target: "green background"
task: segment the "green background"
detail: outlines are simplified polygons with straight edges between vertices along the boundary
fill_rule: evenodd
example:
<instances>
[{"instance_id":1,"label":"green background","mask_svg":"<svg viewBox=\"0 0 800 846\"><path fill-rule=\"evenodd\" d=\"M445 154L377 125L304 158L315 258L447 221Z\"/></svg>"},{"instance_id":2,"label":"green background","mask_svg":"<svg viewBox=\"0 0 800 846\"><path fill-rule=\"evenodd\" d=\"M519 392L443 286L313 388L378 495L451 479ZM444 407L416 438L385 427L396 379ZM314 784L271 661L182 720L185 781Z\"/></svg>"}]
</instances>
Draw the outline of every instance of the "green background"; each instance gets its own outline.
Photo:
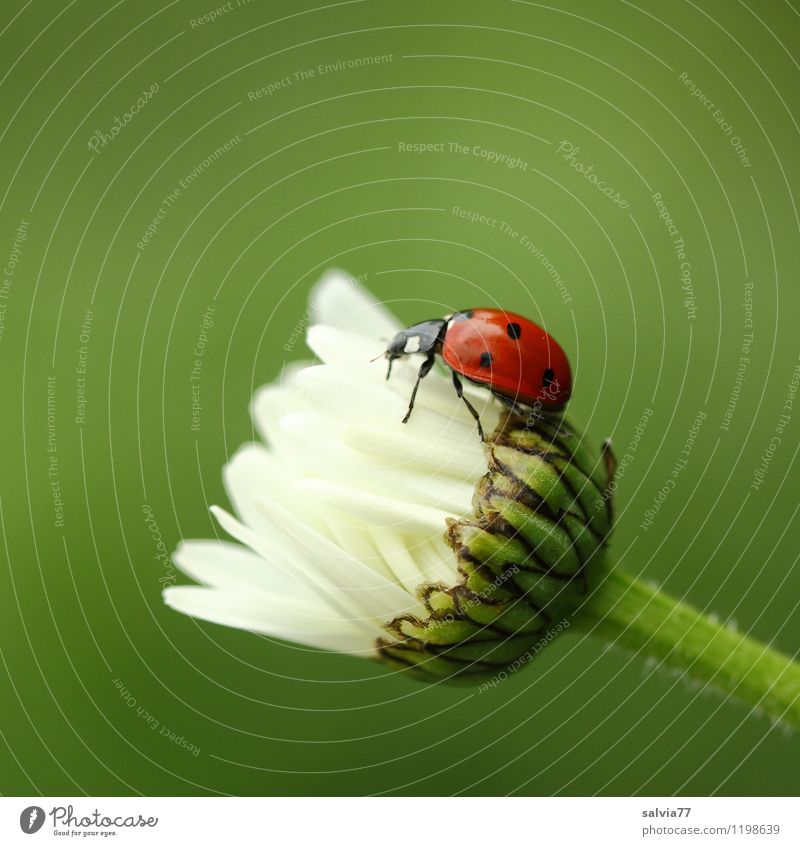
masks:
<instances>
[{"instance_id":1,"label":"green background","mask_svg":"<svg viewBox=\"0 0 800 846\"><path fill-rule=\"evenodd\" d=\"M168 552L184 537L214 536L208 504L227 504L219 470L239 444L254 437L247 406L254 388L278 376L284 363L307 355L292 333L303 322L308 289L327 266L344 266L410 323L461 307L498 304L544 321L570 354L576 376L572 414L597 440L610 434L623 455L645 410L654 411L619 485L615 549L629 568L790 654L800 647L797 509L800 405L792 409L760 487L750 487L777 428L798 360L800 16L787 2L453 2L231 3L214 22L191 23L214 7L206 2L38 2L3 6L0 159L0 264L9 283L1 300L2 462L0 789L12 794L797 794L800 741L737 704L615 650L565 635L530 666L489 692L424 686L367 662L300 648L185 618L163 607L160 587L175 580L142 509L148 506ZM698 412L708 414L674 488L648 529L641 522L679 457ZM190 371L206 308L216 309L202 358L200 429L192 432ZM88 144L156 82L159 90L106 145L92 151ZM660 193L686 245L691 308L672 239L651 196ZM748 283L752 283L752 348L740 385L738 379ZM212 152L238 134L240 140L212 161L171 204L164 200ZM453 215L454 206L507 222L518 236ZM513 169L474 154L475 147L518 157L526 167ZM564 140L578 149L573 160L593 169L582 175L557 149ZM400 144L444 143L443 152L403 153ZM629 204L614 203L586 176L596 174ZM541 250L565 288L523 244L523 234ZM303 79L299 72L343 60L341 69ZM289 76L289 84L255 99L247 94ZM381 64L347 67L348 59L386 56ZM684 84L683 73L707 95L710 110ZM63 526L57 525L52 482L63 500ZM147 243L141 241L161 206L166 210ZM738 394L728 430L721 427L734 390ZM84 389L85 420L76 422L79 386Z\"/></svg>"}]
</instances>

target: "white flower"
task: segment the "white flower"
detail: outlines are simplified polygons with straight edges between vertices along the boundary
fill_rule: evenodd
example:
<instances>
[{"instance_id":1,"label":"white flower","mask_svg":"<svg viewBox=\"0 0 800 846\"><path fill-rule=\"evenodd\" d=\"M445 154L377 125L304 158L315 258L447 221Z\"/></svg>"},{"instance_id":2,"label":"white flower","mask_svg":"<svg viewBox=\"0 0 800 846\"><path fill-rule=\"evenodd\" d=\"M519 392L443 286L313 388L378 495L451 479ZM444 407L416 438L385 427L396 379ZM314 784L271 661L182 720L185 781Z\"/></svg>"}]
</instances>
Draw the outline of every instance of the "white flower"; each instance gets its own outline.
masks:
<instances>
[{"instance_id":1,"label":"white flower","mask_svg":"<svg viewBox=\"0 0 800 846\"><path fill-rule=\"evenodd\" d=\"M198 540L182 541L174 556L175 563L200 585L168 587L163 594L168 606L194 617L316 647L375 657L376 639L391 637L383 625L402 614L425 614L416 589L428 581L454 586L459 580L454 553L443 538L447 518L471 516L474 484L486 471L486 460L473 418L456 395L445 369L435 370L422 382L410 422L402 423L422 357L395 361L391 380L386 382L386 361L378 357L402 325L345 273L329 272L312 292L307 344L323 364L287 368L280 382L262 388L253 399L252 416L265 443L244 445L224 468L224 481L237 517L216 506L211 509L224 530L239 543ZM500 408L487 391L465 386L465 393L480 412L485 431L493 431ZM420 314L418 319L435 318L438 314Z\"/></svg>"}]
</instances>

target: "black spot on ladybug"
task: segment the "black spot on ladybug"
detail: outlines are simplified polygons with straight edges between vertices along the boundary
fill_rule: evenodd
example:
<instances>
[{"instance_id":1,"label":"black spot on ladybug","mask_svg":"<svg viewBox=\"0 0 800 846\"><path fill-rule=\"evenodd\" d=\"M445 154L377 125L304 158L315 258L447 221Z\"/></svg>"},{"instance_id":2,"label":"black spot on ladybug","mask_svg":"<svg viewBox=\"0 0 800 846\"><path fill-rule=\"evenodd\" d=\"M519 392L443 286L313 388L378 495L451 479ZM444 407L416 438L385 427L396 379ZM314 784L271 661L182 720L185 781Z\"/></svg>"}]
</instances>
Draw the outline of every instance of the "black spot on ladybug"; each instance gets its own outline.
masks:
<instances>
[{"instance_id":1,"label":"black spot on ladybug","mask_svg":"<svg viewBox=\"0 0 800 846\"><path fill-rule=\"evenodd\" d=\"M553 384L555 377L555 373L551 368L547 368L544 372L543 377L543 387L548 388Z\"/></svg>"},{"instance_id":2,"label":"black spot on ladybug","mask_svg":"<svg viewBox=\"0 0 800 846\"><path fill-rule=\"evenodd\" d=\"M487 368L491 367L492 359L491 353L487 352L482 352L480 359L480 367Z\"/></svg>"},{"instance_id":3,"label":"black spot on ladybug","mask_svg":"<svg viewBox=\"0 0 800 846\"><path fill-rule=\"evenodd\" d=\"M507 326L507 333L512 340L517 340L521 335L521 328L519 324L511 322Z\"/></svg>"}]
</instances>

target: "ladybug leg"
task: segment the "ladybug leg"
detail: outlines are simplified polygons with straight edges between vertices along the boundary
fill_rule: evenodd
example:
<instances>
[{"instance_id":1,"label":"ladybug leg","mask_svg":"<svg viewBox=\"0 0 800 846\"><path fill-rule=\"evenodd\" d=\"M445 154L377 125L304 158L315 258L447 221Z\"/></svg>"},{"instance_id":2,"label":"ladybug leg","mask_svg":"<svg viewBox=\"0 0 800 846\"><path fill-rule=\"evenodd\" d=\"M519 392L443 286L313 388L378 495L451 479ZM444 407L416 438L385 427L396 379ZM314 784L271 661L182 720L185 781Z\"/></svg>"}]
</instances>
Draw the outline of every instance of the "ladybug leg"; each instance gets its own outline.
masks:
<instances>
[{"instance_id":1,"label":"ladybug leg","mask_svg":"<svg viewBox=\"0 0 800 846\"><path fill-rule=\"evenodd\" d=\"M407 423L409 419L414 406L416 396L421 380L428 375L434 364L434 355L430 354L423 362L419 370L417 379L411 395L408 411L402 421L403 423Z\"/></svg>"},{"instance_id":2,"label":"ladybug leg","mask_svg":"<svg viewBox=\"0 0 800 846\"><path fill-rule=\"evenodd\" d=\"M453 382L457 395L465 404L477 423L478 430L481 441L485 441L485 438L478 411L474 408L467 398L463 394L463 385L456 372L453 369L452 374Z\"/></svg>"}]
</instances>

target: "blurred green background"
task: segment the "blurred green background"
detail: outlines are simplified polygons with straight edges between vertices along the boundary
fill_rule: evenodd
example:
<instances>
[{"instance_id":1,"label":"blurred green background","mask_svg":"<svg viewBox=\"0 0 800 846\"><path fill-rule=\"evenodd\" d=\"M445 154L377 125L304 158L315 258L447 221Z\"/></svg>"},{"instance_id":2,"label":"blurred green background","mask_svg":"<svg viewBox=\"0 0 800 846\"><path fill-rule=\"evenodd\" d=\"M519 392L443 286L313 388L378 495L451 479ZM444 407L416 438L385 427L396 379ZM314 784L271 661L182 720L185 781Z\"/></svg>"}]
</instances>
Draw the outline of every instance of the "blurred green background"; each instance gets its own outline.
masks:
<instances>
[{"instance_id":1,"label":"blurred green background","mask_svg":"<svg viewBox=\"0 0 800 846\"><path fill-rule=\"evenodd\" d=\"M790 654L800 647L797 509L800 406L786 401L798 377L800 17L789 3L676 2L315 2L40 2L1 11L0 324L3 430L0 483L2 635L0 789L7 794L797 794L800 742L745 708L602 645L564 636L525 670L487 693L421 685L367 662L299 648L185 618L163 607L160 588L178 579L166 558L180 538L214 536L208 503L227 503L219 470L239 444L254 437L247 409L252 391L306 353L296 334L310 286L330 265L348 269L409 323L461 307L498 304L544 321L570 354L576 376L572 414L597 439L610 435L623 456L643 416L653 411L619 484L615 549L629 568ZM701 412L706 415L673 489L649 526L644 521ZM190 381L198 339L203 342L199 382ZM460 208L497 223L462 218Z\"/></svg>"}]
</instances>

